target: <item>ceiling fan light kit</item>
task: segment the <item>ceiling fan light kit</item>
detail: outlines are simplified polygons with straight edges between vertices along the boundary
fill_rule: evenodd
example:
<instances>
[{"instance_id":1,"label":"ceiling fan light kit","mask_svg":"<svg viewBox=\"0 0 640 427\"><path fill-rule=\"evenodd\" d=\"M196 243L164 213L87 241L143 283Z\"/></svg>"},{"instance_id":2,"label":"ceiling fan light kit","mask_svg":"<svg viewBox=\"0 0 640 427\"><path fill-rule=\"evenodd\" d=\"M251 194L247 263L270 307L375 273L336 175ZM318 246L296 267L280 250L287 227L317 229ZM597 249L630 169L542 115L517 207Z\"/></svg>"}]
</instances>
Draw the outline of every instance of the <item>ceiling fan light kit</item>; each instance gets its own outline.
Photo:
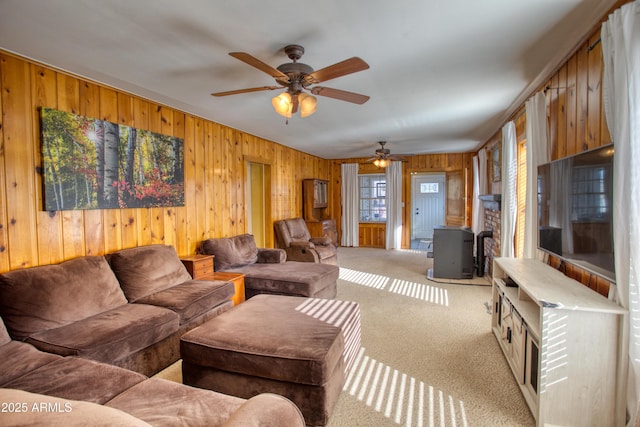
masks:
<instances>
[{"instance_id":1,"label":"ceiling fan light kit","mask_svg":"<svg viewBox=\"0 0 640 427\"><path fill-rule=\"evenodd\" d=\"M368 64L356 56L316 71L309 65L297 62L305 51L301 45L288 45L283 49L292 62L283 64L275 68L244 52L231 52L229 55L248 64L273 77L280 86L265 86L213 93L211 94L218 97L252 92L285 88L284 92L272 99L272 104L276 112L280 115L290 119L299 109L301 117L307 117L316 112L317 104L317 99L314 95L324 96L361 105L368 100L368 96L342 90L319 86L309 87L315 84L356 72L365 70L369 68ZM313 95L304 92L304 90L310 91Z\"/></svg>"},{"instance_id":2,"label":"ceiling fan light kit","mask_svg":"<svg viewBox=\"0 0 640 427\"><path fill-rule=\"evenodd\" d=\"M295 108L296 102L300 110L301 117L304 118L309 116L316 112L317 101L316 97L303 92L292 96L288 91L280 94L272 99L272 104L275 110L278 114L287 118L291 118L296 109Z\"/></svg>"},{"instance_id":3,"label":"ceiling fan light kit","mask_svg":"<svg viewBox=\"0 0 640 427\"><path fill-rule=\"evenodd\" d=\"M302 92L298 96L298 100L300 108L301 117L304 118L311 115L316 112L317 98L312 95Z\"/></svg>"},{"instance_id":4,"label":"ceiling fan light kit","mask_svg":"<svg viewBox=\"0 0 640 427\"><path fill-rule=\"evenodd\" d=\"M390 163L388 159L375 159L373 162L374 165L380 168L386 168Z\"/></svg>"},{"instance_id":5,"label":"ceiling fan light kit","mask_svg":"<svg viewBox=\"0 0 640 427\"><path fill-rule=\"evenodd\" d=\"M272 99L272 104L276 112L282 116L288 118L292 118L292 113L293 101L291 96L288 92L284 92L279 95L273 98Z\"/></svg>"}]
</instances>

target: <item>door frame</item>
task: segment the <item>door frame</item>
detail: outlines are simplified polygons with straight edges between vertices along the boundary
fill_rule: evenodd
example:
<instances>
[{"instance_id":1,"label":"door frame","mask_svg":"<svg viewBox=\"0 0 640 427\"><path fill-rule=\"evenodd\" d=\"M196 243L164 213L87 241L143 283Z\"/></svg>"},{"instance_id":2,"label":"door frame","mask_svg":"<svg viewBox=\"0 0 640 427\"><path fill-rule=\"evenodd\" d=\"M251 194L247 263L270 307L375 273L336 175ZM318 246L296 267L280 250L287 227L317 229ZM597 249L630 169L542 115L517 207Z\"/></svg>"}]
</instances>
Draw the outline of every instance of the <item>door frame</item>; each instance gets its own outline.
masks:
<instances>
[{"instance_id":1,"label":"door frame","mask_svg":"<svg viewBox=\"0 0 640 427\"><path fill-rule=\"evenodd\" d=\"M245 155L243 165L244 172L245 214L245 224L247 224L247 232L250 232L249 227L251 223L252 205L252 187L250 183L251 176L249 172L251 163L263 165L263 205L264 237L265 242L264 247L270 248L274 247L274 235L272 213L272 184L273 178L272 176L273 170L271 162L267 162L262 158Z\"/></svg>"}]
</instances>

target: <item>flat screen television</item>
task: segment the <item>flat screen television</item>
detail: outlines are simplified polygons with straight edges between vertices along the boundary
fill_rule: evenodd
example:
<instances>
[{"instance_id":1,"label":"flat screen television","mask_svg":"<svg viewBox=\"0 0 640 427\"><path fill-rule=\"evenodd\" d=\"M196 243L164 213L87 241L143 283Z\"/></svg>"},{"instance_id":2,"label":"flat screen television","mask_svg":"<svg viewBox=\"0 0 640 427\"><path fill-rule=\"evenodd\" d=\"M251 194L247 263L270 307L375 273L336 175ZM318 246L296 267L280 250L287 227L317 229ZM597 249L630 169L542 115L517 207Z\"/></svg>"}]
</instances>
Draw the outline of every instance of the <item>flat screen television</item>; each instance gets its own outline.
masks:
<instances>
[{"instance_id":1,"label":"flat screen television","mask_svg":"<svg viewBox=\"0 0 640 427\"><path fill-rule=\"evenodd\" d=\"M537 182L538 192L538 220L539 224L538 247L542 250L581 267L610 281L615 282L613 232L613 163L614 149L612 144L547 163L539 166Z\"/></svg>"}]
</instances>

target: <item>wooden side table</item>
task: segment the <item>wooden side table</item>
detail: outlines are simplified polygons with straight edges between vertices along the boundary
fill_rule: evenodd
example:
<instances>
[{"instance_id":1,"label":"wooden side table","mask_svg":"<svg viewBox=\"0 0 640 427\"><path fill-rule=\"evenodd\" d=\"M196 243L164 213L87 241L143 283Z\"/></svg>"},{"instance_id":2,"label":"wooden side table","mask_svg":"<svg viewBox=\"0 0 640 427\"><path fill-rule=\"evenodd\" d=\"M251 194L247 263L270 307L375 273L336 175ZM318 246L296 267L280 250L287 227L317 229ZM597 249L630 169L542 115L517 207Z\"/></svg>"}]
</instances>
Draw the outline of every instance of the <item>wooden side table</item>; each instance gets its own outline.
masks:
<instances>
[{"instance_id":1,"label":"wooden side table","mask_svg":"<svg viewBox=\"0 0 640 427\"><path fill-rule=\"evenodd\" d=\"M197 254L190 256L181 258L182 263L184 264L187 270L194 280L198 280L207 275L213 274L214 270L214 256L212 255Z\"/></svg>"},{"instance_id":2,"label":"wooden side table","mask_svg":"<svg viewBox=\"0 0 640 427\"><path fill-rule=\"evenodd\" d=\"M244 274L228 272L214 272L214 255L197 254L190 256L181 258L181 260L194 280L215 280L232 282L235 289L235 294L231 299L235 306L245 301Z\"/></svg>"},{"instance_id":3,"label":"wooden side table","mask_svg":"<svg viewBox=\"0 0 640 427\"><path fill-rule=\"evenodd\" d=\"M201 280L216 280L232 282L234 286L235 290L235 294L231 299L235 306L245 301L245 297L244 274L240 273L226 272L218 271L206 276L202 277Z\"/></svg>"}]
</instances>

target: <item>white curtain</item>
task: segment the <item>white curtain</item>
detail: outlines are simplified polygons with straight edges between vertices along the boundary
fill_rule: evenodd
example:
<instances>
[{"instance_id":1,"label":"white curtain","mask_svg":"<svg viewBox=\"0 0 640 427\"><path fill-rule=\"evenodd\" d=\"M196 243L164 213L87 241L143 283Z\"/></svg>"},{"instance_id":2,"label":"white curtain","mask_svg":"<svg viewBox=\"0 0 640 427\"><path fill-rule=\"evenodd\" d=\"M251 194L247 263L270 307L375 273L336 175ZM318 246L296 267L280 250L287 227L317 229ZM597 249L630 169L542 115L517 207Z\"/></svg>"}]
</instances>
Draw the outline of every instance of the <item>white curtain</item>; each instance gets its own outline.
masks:
<instances>
[{"instance_id":1,"label":"white curtain","mask_svg":"<svg viewBox=\"0 0 640 427\"><path fill-rule=\"evenodd\" d=\"M603 76L603 97L607 124L615 146L614 163L614 207L613 211L614 225L614 243L617 301L629 311L629 325L624 332L629 346L629 365L627 399L627 408L631 417L628 426L636 423L638 403L640 396L640 336L637 332L640 328L640 223L637 218L640 213L640 142L640 0L626 4L612 13L602 26L601 35L604 67Z\"/></svg>"},{"instance_id":2,"label":"white curtain","mask_svg":"<svg viewBox=\"0 0 640 427\"><path fill-rule=\"evenodd\" d=\"M387 213L386 236L386 249L400 249L402 236L402 161L393 161L386 169L386 201Z\"/></svg>"},{"instance_id":3,"label":"white curtain","mask_svg":"<svg viewBox=\"0 0 640 427\"><path fill-rule=\"evenodd\" d=\"M341 164L341 177L342 181L341 192L342 207L341 230L341 246L346 246L359 247L359 196L358 173L358 164Z\"/></svg>"},{"instance_id":4,"label":"white curtain","mask_svg":"<svg viewBox=\"0 0 640 427\"><path fill-rule=\"evenodd\" d=\"M549 161L547 139L547 126L546 103L544 94L541 91L525 102L526 126L526 166L527 170L526 189L524 237L524 247L523 258L536 258L537 254L538 230L537 189L537 169L539 165Z\"/></svg>"},{"instance_id":5,"label":"white curtain","mask_svg":"<svg viewBox=\"0 0 640 427\"><path fill-rule=\"evenodd\" d=\"M481 180L479 160L479 155L473 157L473 202L472 231L476 237L484 228L484 211L482 202L479 198L480 195L485 194L480 192L480 180Z\"/></svg>"},{"instance_id":6,"label":"white curtain","mask_svg":"<svg viewBox=\"0 0 640 427\"><path fill-rule=\"evenodd\" d=\"M514 122L510 121L503 126L502 131L502 157L501 174L502 196L501 203L502 207L501 216L501 247L500 256L505 257L515 257L514 240L517 210L517 199L516 195L517 159L516 131Z\"/></svg>"}]
</instances>

